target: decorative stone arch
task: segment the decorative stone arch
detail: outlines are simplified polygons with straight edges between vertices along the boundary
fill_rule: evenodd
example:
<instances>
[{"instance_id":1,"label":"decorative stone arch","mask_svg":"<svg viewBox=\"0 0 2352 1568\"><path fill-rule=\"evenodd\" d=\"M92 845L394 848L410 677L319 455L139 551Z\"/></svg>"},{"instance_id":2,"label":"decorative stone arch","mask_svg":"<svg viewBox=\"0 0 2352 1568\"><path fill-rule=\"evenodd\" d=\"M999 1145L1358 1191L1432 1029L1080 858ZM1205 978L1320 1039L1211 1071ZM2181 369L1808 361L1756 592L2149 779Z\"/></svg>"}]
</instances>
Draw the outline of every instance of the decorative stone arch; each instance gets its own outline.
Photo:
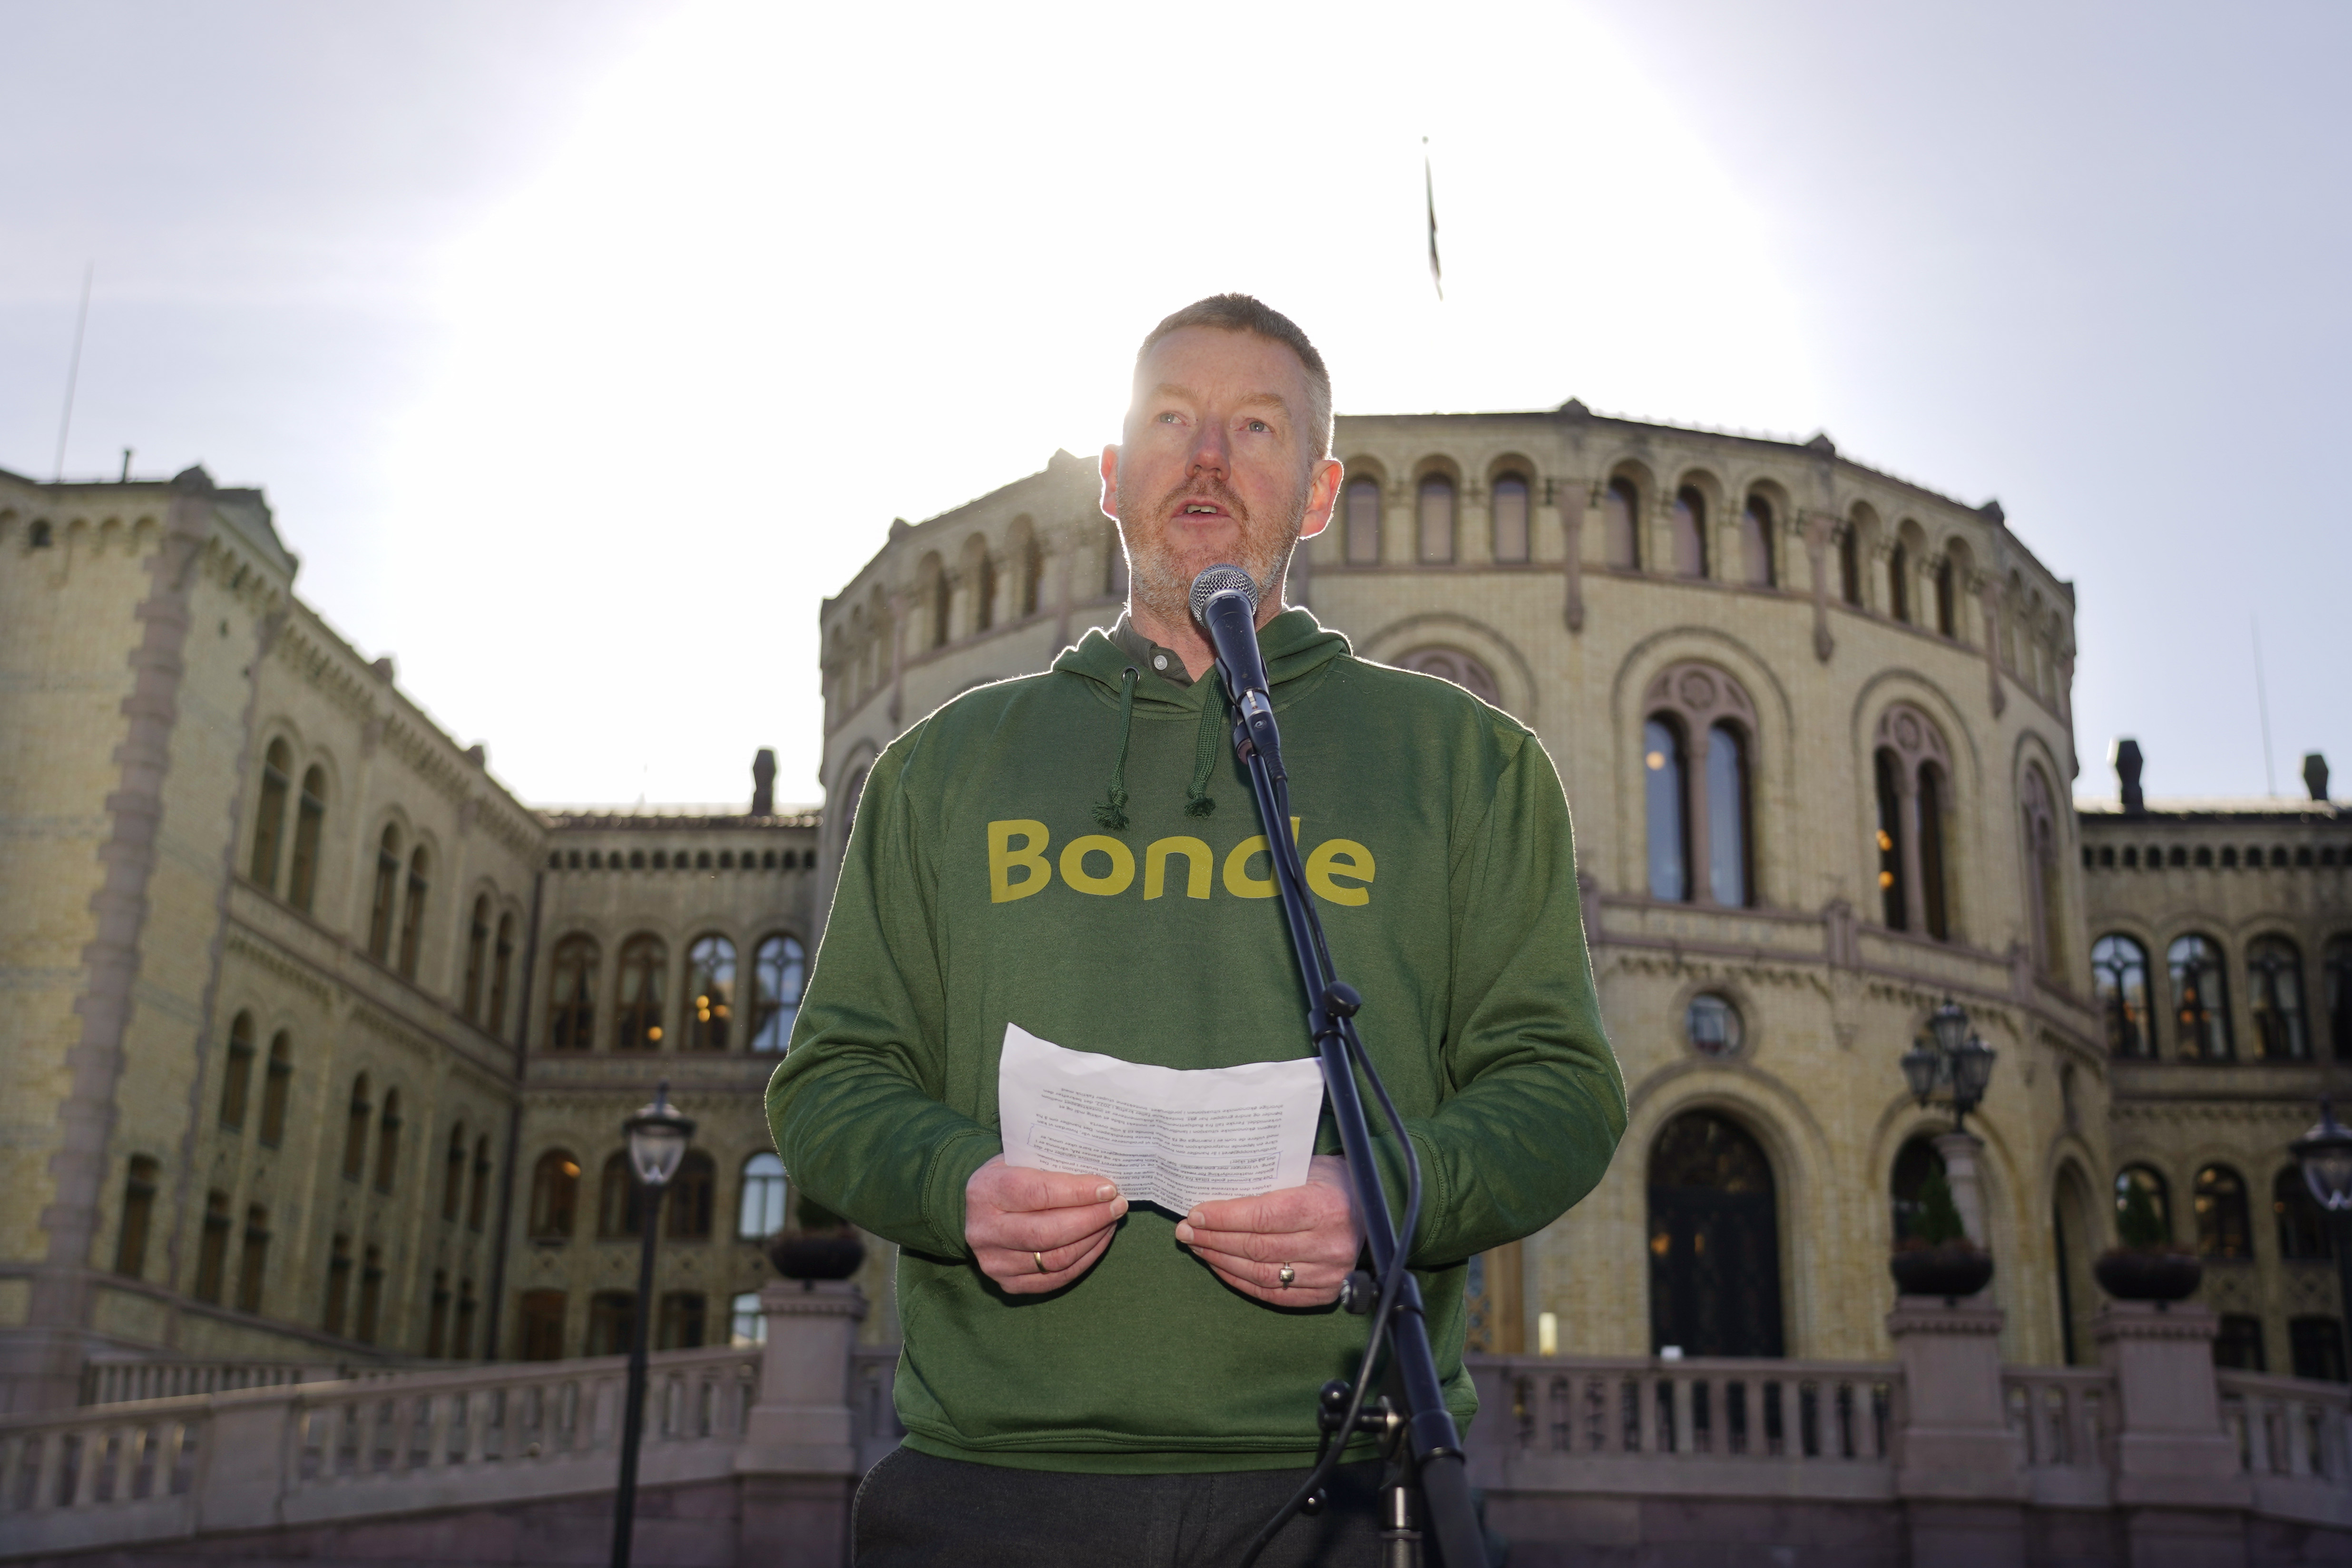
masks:
<instances>
[{"instance_id":1,"label":"decorative stone arch","mask_svg":"<svg viewBox=\"0 0 2352 1568\"><path fill-rule=\"evenodd\" d=\"M1870 739L1872 831L1880 859L1874 878L1888 898L1889 878L1899 878L1905 931L1952 941L1959 928L1953 919L1956 855L1952 751L1934 716L1899 699L1882 710ZM1890 831L1884 795L1891 781L1900 822Z\"/></svg>"},{"instance_id":2,"label":"decorative stone arch","mask_svg":"<svg viewBox=\"0 0 2352 1568\"><path fill-rule=\"evenodd\" d=\"M1792 883L1782 853L1790 839L1782 830L1795 790L1793 705L1785 686L1760 654L1745 643L1714 627L1683 626L1655 633L1633 647L1621 665L1611 692L1611 736L1623 749L1614 770L1617 830L1605 835L1617 846L1619 887L1645 887L1646 879L1633 873L1644 853L1645 772L1640 741L1647 695L1672 668L1697 663L1727 677L1748 700L1752 719L1748 763L1752 903L1772 905Z\"/></svg>"},{"instance_id":3,"label":"decorative stone arch","mask_svg":"<svg viewBox=\"0 0 2352 1568\"><path fill-rule=\"evenodd\" d=\"M1407 500L1412 521L1412 548L1409 557L1415 563L1430 566L1450 564L1463 559L1462 538L1465 509L1473 498L1460 462L1447 454L1428 454L1414 464ZM1439 481L1443 481L1444 505L1439 505Z\"/></svg>"},{"instance_id":4,"label":"decorative stone arch","mask_svg":"<svg viewBox=\"0 0 2352 1568\"><path fill-rule=\"evenodd\" d=\"M929 651L947 647L953 637L951 588L940 552L931 549L919 558L914 567L912 598L916 606L923 649Z\"/></svg>"},{"instance_id":5,"label":"decorative stone arch","mask_svg":"<svg viewBox=\"0 0 2352 1568\"><path fill-rule=\"evenodd\" d=\"M976 636L992 629L996 624L997 563L985 531L976 530L967 536L961 549L954 582L964 603L961 636Z\"/></svg>"},{"instance_id":6,"label":"decorative stone arch","mask_svg":"<svg viewBox=\"0 0 2352 1568\"><path fill-rule=\"evenodd\" d=\"M1641 458L1628 455L1611 462L1592 489L1591 505L1599 515L1595 543L1599 564L1643 572L1656 570L1655 522L1661 506L1660 483L1651 467ZM1612 499L1621 486L1631 492L1623 521L1631 559L1624 561L1613 534L1617 521L1612 517Z\"/></svg>"},{"instance_id":7,"label":"decorative stone arch","mask_svg":"<svg viewBox=\"0 0 2352 1568\"><path fill-rule=\"evenodd\" d=\"M1402 494L1402 486L1394 480L1387 465L1376 458L1367 455L1344 460L1340 492L1331 528L1326 531L1331 564L1371 566L1381 563L1389 513ZM1349 497L1360 484L1368 486L1368 508L1352 508Z\"/></svg>"},{"instance_id":8,"label":"decorative stone arch","mask_svg":"<svg viewBox=\"0 0 2352 1568\"><path fill-rule=\"evenodd\" d=\"M1940 631L1942 616L1948 605L1949 636L1965 646L1974 646L1968 617L1970 602L1977 596L1981 576L1976 563L1974 549L1965 536L1954 531L1939 541L1931 568L1934 574L1933 593Z\"/></svg>"},{"instance_id":9,"label":"decorative stone arch","mask_svg":"<svg viewBox=\"0 0 2352 1568\"><path fill-rule=\"evenodd\" d=\"M1449 679L1506 711L1530 729L1538 728L1538 685L1532 667L1509 638L1483 622L1448 612L1431 612L1402 618L1373 633L1360 645L1359 653L1366 658ZM1485 672L1493 686L1493 696L1441 665L1445 660L1423 655L1471 659Z\"/></svg>"},{"instance_id":10,"label":"decorative stone arch","mask_svg":"<svg viewBox=\"0 0 2352 1568\"><path fill-rule=\"evenodd\" d=\"M1537 485L1540 470L1532 460L1515 448L1487 459L1481 470L1480 491L1486 525L1474 554L1499 563L1528 563L1537 559L1536 516L1543 497ZM1496 485L1514 479L1524 487L1524 510L1514 528L1496 493Z\"/></svg>"},{"instance_id":11,"label":"decorative stone arch","mask_svg":"<svg viewBox=\"0 0 2352 1568\"><path fill-rule=\"evenodd\" d=\"M1016 624L1040 613L1044 606L1044 550L1034 521L1028 513L1017 515L1007 527L1003 554L1007 567L1003 587L1005 602L1001 618L1005 624Z\"/></svg>"},{"instance_id":12,"label":"decorative stone arch","mask_svg":"<svg viewBox=\"0 0 2352 1568\"><path fill-rule=\"evenodd\" d=\"M2063 776L2047 747L2029 731L2020 736L2012 763L2012 820L2017 831L2017 863L2029 945L2041 973L2060 984L2067 984L2082 955L2072 952L2067 936L2075 922L2068 912L2081 907L2075 894L2071 809L2056 781Z\"/></svg>"},{"instance_id":13,"label":"decorative stone arch","mask_svg":"<svg viewBox=\"0 0 2352 1568\"><path fill-rule=\"evenodd\" d=\"M1737 539L1728 489L1714 469L1696 465L1682 469L1669 490L1661 494L1658 501L1655 558L1662 574L1686 576L1691 580L1726 581L1727 536ZM1696 496L1701 503L1696 533L1699 553L1697 573L1685 574L1676 553L1675 510L1686 494Z\"/></svg>"}]
</instances>

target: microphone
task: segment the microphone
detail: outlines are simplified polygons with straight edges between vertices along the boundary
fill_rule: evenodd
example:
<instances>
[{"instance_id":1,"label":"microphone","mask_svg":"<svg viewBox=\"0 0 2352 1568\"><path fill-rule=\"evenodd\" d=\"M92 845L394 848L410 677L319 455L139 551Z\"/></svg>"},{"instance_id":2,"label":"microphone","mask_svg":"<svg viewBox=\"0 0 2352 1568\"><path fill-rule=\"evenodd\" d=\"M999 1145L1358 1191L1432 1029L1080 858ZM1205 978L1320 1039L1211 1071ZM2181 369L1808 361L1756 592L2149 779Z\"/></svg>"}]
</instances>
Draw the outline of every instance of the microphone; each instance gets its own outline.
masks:
<instances>
[{"instance_id":1,"label":"microphone","mask_svg":"<svg viewBox=\"0 0 2352 1568\"><path fill-rule=\"evenodd\" d=\"M1280 753L1280 742L1255 622L1257 586L1246 572L1229 563L1209 566L1195 578L1190 592L1190 605L1196 621L1208 632L1227 692L1238 710L1237 744L1253 748L1266 761L1271 777L1279 782L1286 777Z\"/></svg>"}]
</instances>

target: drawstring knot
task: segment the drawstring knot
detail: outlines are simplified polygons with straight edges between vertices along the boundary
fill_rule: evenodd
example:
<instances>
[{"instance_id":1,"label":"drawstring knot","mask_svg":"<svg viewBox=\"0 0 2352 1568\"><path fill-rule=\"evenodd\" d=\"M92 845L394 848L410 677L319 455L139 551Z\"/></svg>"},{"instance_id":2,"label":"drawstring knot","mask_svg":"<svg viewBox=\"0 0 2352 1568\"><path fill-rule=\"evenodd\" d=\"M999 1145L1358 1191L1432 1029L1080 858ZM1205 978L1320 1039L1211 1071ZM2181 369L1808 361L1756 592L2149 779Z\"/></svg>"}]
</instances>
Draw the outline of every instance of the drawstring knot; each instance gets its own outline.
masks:
<instances>
[{"instance_id":1,"label":"drawstring knot","mask_svg":"<svg viewBox=\"0 0 2352 1568\"><path fill-rule=\"evenodd\" d=\"M1139 676L1139 670L1130 665L1123 672L1120 700L1120 735L1118 748L1104 803L1093 807L1093 816L1097 825L1109 831L1123 832L1130 823L1126 809L1129 795L1124 784L1124 772L1131 732L1133 700Z\"/></svg>"},{"instance_id":2,"label":"drawstring knot","mask_svg":"<svg viewBox=\"0 0 2352 1568\"><path fill-rule=\"evenodd\" d=\"M1202 675L1202 717L1196 734L1196 753L1194 769L1188 788L1184 810L1186 816L1205 819L1216 810L1216 801L1207 792L1218 752L1225 710L1221 675L1213 668Z\"/></svg>"}]
</instances>

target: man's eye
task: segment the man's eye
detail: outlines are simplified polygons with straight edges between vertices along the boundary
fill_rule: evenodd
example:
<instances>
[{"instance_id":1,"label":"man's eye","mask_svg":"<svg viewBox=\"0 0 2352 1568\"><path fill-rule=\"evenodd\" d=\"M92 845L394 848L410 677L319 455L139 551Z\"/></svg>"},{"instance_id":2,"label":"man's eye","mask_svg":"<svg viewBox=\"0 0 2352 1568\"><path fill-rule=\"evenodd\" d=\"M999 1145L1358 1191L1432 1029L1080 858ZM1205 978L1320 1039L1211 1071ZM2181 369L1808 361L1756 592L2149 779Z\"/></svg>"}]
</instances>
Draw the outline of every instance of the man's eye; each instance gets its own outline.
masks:
<instances>
[{"instance_id":1,"label":"man's eye","mask_svg":"<svg viewBox=\"0 0 2352 1568\"><path fill-rule=\"evenodd\" d=\"M1181 418L1180 415L1173 411L1163 411L1157 416L1159 422L1171 424L1179 422Z\"/></svg>"},{"instance_id":2,"label":"man's eye","mask_svg":"<svg viewBox=\"0 0 2352 1568\"><path fill-rule=\"evenodd\" d=\"M1253 419L1248 422L1246 428L1253 432L1270 432L1271 427L1265 422L1261 420Z\"/></svg>"}]
</instances>

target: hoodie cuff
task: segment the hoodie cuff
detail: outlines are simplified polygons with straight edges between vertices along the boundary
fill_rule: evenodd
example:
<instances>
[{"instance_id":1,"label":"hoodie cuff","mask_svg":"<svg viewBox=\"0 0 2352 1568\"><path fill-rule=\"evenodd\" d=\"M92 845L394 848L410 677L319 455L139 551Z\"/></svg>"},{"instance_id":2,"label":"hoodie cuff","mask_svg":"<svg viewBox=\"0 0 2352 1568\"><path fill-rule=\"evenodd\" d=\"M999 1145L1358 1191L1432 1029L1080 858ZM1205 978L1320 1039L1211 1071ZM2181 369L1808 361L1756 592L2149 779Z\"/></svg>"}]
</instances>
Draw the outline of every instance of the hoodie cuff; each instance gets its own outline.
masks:
<instances>
[{"instance_id":1,"label":"hoodie cuff","mask_svg":"<svg viewBox=\"0 0 2352 1568\"><path fill-rule=\"evenodd\" d=\"M965 1237L966 1219L965 1191L972 1173L1002 1152L1001 1138L990 1130L976 1127L956 1132L935 1146L923 1178L921 1201L924 1218L941 1245L941 1255L962 1258L972 1256Z\"/></svg>"}]
</instances>

